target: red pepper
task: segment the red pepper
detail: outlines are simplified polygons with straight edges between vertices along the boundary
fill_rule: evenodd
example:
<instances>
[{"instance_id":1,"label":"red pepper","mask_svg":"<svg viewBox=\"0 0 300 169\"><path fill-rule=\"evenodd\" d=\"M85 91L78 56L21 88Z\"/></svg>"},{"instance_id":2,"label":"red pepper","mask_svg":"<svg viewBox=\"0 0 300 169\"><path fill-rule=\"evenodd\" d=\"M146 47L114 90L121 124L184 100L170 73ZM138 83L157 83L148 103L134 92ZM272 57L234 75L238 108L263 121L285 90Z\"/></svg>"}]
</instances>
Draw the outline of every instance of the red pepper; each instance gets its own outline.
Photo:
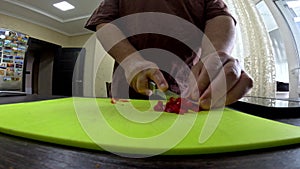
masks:
<instances>
[{"instance_id":1,"label":"red pepper","mask_svg":"<svg viewBox=\"0 0 300 169\"><path fill-rule=\"evenodd\" d=\"M191 111L197 112L200 110L198 105L195 104L191 102L187 99L183 98L175 98L171 97L168 101L165 106L164 106L162 101L158 101L158 103L154 106L154 110L157 111L163 111L171 113L182 114L187 113L189 109L190 110L193 110Z\"/></svg>"},{"instance_id":2,"label":"red pepper","mask_svg":"<svg viewBox=\"0 0 300 169\"><path fill-rule=\"evenodd\" d=\"M162 101L158 101L158 103L154 106L154 110L157 111L164 111L165 108Z\"/></svg>"},{"instance_id":3,"label":"red pepper","mask_svg":"<svg viewBox=\"0 0 300 169\"><path fill-rule=\"evenodd\" d=\"M115 100L117 99L111 98L111 102L112 104L116 104L117 101Z\"/></svg>"}]
</instances>

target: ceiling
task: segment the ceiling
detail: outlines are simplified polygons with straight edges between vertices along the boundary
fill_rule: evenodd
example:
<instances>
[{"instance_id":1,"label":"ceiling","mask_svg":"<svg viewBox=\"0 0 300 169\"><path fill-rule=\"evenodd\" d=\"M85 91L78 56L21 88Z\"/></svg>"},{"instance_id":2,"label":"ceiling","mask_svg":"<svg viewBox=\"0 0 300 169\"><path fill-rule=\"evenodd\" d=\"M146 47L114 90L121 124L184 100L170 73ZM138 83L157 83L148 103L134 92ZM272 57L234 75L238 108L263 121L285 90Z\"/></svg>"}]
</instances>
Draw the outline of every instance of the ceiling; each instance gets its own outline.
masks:
<instances>
[{"instance_id":1,"label":"ceiling","mask_svg":"<svg viewBox=\"0 0 300 169\"><path fill-rule=\"evenodd\" d=\"M91 32L85 29L84 26L86 22L91 15L95 8L100 4L101 0L65 0L75 6L75 9L63 12L53 6L52 4L57 3L64 0L0 0L0 13L6 15L14 17L42 26L69 36L81 35L86 34Z\"/></svg>"}]
</instances>

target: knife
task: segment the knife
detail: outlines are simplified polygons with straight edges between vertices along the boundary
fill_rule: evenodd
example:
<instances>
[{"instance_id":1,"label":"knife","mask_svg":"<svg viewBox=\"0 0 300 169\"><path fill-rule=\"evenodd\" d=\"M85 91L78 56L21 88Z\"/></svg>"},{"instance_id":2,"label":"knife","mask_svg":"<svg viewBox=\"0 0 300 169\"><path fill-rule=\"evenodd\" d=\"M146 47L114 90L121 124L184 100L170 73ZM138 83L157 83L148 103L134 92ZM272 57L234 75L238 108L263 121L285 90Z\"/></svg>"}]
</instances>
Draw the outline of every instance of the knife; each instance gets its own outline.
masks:
<instances>
[{"instance_id":1,"label":"knife","mask_svg":"<svg viewBox=\"0 0 300 169\"><path fill-rule=\"evenodd\" d=\"M176 94L178 93L172 92L172 91L168 89L167 91L163 91L159 90L157 86L154 81L149 81L149 89L152 90L153 94L156 95L157 95L167 100L170 100L170 98L180 98L180 95ZM190 102L194 104L199 106L199 103L195 101L188 99L186 99Z\"/></svg>"},{"instance_id":2,"label":"knife","mask_svg":"<svg viewBox=\"0 0 300 169\"><path fill-rule=\"evenodd\" d=\"M150 81L149 82L149 89L152 90L153 94L156 95L157 95L167 100L168 100L172 97L175 98L179 98L180 96L176 93L173 92L168 89L169 90L162 92L164 91L159 90L156 84L154 83L156 82Z\"/></svg>"}]
</instances>

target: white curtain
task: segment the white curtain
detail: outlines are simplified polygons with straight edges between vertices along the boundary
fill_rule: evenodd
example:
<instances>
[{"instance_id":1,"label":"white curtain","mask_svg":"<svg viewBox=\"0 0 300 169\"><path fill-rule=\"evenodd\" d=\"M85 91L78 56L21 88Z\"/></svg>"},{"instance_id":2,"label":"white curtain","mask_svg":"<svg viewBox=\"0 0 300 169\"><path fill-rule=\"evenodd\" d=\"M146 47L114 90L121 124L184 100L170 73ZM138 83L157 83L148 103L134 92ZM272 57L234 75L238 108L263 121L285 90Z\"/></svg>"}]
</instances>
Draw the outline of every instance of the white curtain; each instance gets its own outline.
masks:
<instances>
[{"instance_id":1,"label":"white curtain","mask_svg":"<svg viewBox=\"0 0 300 169\"><path fill-rule=\"evenodd\" d=\"M248 95L252 96L263 97L275 97L276 88L275 73L275 59L272 50L271 39L270 41L269 35L257 10L253 1L254 0L224 0L228 7L231 13L237 21L237 38L234 50L232 54L234 57L238 58L243 65L245 70L253 77L254 81L254 86L252 90Z\"/></svg>"}]
</instances>

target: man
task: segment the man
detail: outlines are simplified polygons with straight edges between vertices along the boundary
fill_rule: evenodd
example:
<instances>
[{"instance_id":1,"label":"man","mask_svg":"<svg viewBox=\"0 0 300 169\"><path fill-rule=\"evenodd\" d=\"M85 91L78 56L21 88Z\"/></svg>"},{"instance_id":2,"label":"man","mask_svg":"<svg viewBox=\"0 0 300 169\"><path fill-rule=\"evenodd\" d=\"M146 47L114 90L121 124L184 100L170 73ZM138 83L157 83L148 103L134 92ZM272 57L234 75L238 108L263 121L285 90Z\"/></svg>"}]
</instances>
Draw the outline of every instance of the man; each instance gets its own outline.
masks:
<instances>
[{"instance_id":1,"label":"man","mask_svg":"<svg viewBox=\"0 0 300 169\"><path fill-rule=\"evenodd\" d=\"M236 101L246 94L252 87L252 78L242 70L241 66L237 60L230 56L231 51L233 47L235 35L235 19L230 15L226 6L222 0L104 0L95 11L87 23L86 28L94 31L98 30L97 35L103 46L115 60L116 64L114 74L112 92L115 93L115 97L127 97L144 99L152 95L152 91L148 88L149 81L154 81L160 90L165 91L169 89L191 99L198 101L201 108L206 109L227 105ZM129 92L126 88L126 82L130 85ZM198 32L204 32L204 35Z\"/></svg>"}]
</instances>

